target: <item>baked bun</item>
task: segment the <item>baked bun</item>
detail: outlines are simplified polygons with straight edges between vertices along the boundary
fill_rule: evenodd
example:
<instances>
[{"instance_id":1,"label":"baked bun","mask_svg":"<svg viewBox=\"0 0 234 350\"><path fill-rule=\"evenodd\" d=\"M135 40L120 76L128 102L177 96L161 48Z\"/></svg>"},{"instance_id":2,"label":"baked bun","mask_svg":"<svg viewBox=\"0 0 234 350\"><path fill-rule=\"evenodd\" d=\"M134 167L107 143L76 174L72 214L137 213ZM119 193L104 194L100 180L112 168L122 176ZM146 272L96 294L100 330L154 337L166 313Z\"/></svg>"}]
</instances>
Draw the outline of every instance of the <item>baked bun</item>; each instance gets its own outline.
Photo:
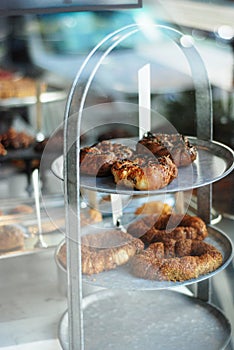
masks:
<instances>
[{"instance_id":1,"label":"baked bun","mask_svg":"<svg viewBox=\"0 0 234 350\"><path fill-rule=\"evenodd\" d=\"M203 241L187 239L182 239L177 241L172 239L168 239L163 242L158 242L150 244L148 248L135 255L131 260L131 269L133 274L138 277L146 279L155 280L178 281L183 281L193 279L213 271L217 269L222 263L222 254L213 246Z\"/></svg>"},{"instance_id":2,"label":"baked bun","mask_svg":"<svg viewBox=\"0 0 234 350\"><path fill-rule=\"evenodd\" d=\"M132 159L122 160L116 161L113 165L111 169L116 184L134 189L141 190L157 190L162 188L170 184L173 179L177 177L178 173L178 169L169 157L163 157L157 158L144 155L146 156L136 156Z\"/></svg>"},{"instance_id":3,"label":"baked bun","mask_svg":"<svg viewBox=\"0 0 234 350\"><path fill-rule=\"evenodd\" d=\"M151 151L156 157L166 156L170 156L173 161L177 167L181 167L186 166L192 163L196 159L197 155L197 151L195 146L191 145L187 137L180 134L166 134L158 133L156 134L149 132L138 142L136 150L138 154L147 154Z\"/></svg>"},{"instance_id":4,"label":"baked bun","mask_svg":"<svg viewBox=\"0 0 234 350\"><path fill-rule=\"evenodd\" d=\"M114 269L118 266L122 265L126 263L138 252L144 248L144 245L141 240L134 238L130 235L120 230L111 229L113 230L106 231L96 234L89 234L82 237L82 244L81 248L82 258L82 273L87 275L96 274L108 270ZM66 268L66 246L64 243L58 253L58 258L62 265Z\"/></svg>"},{"instance_id":5,"label":"baked bun","mask_svg":"<svg viewBox=\"0 0 234 350\"><path fill-rule=\"evenodd\" d=\"M134 151L130 148L121 144L115 143L108 141L103 141L90 147L85 147L81 149L80 154L80 169L81 173L93 176L99 176L97 177L107 176L111 175L111 168L113 164L116 160L132 157Z\"/></svg>"},{"instance_id":6,"label":"baked bun","mask_svg":"<svg viewBox=\"0 0 234 350\"><path fill-rule=\"evenodd\" d=\"M23 248L24 244L24 234L23 230L16 226L12 225L2 225L4 226L0 226L0 251L2 252L20 249Z\"/></svg>"}]
</instances>

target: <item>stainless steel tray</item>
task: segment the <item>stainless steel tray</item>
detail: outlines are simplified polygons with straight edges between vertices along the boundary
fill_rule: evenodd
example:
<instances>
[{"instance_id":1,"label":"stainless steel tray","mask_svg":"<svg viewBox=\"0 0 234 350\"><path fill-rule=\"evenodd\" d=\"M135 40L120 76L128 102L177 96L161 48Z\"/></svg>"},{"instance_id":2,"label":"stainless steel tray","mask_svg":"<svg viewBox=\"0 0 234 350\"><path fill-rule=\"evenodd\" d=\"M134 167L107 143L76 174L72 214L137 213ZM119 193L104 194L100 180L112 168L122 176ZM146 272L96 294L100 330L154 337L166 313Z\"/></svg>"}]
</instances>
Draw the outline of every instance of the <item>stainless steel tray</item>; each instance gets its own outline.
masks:
<instances>
[{"instance_id":1,"label":"stainless steel tray","mask_svg":"<svg viewBox=\"0 0 234 350\"><path fill-rule=\"evenodd\" d=\"M221 311L211 305L193 297L173 291L131 291L107 290L90 295L83 299L84 315L84 320L85 350L101 349L122 350L144 350L142 349L153 350L169 349L172 350L189 350L205 349L220 350L225 348L230 340L231 328L230 324ZM60 321L59 330L59 339L63 350L69 350L68 331L68 315L66 312Z\"/></svg>"},{"instance_id":2,"label":"stainless steel tray","mask_svg":"<svg viewBox=\"0 0 234 350\"><path fill-rule=\"evenodd\" d=\"M154 281L137 278L131 274L129 265L127 264L112 270L89 276L87 275L83 275L83 285L90 289L100 288L128 290L156 290L188 285L207 279L221 271L230 263L233 255L232 244L231 240L222 231L218 230L211 226L208 227L209 237L205 241L213 245L220 250L223 256L223 263L218 269L208 274L200 276L200 277L181 282L163 281ZM56 265L60 271L59 276L59 283L63 283L66 287L66 271L56 257ZM63 288L63 294L65 294L65 288ZM59 246L56 251L57 252L60 246Z\"/></svg>"},{"instance_id":3,"label":"stainless steel tray","mask_svg":"<svg viewBox=\"0 0 234 350\"><path fill-rule=\"evenodd\" d=\"M0 251L0 259L4 259L19 256L37 253L40 249L34 247L35 244L38 238L38 226L36 216L34 201L31 197L30 199L9 198L1 201L1 208L2 214L0 217L0 225L19 225L24 232L25 232L24 247L20 249L8 251ZM43 205L46 205L46 211L42 204L41 210L42 230L43 237L49 248L55 248L61 241L64 237L64 227L65 223L64 210L64 200L59 196L45 196ZM12 210L22 205L26 205L31 209L29 213L24 212L12 213ZM48 209L50 214L48 217Z\"/></svg>"},{"instance_id":4,"label":"stainless steel tray","mask_svg":"<svg viewBox=\"0 0 234 350\"><path fill-rule=\"evenodd\" d=\"M35 104L37 101L36 96L27 96L29 97L16 98L18 97L12 98L0 99L0 107L8 108L12 107L21 107ZM46 103L59 101L64 100L67 98L67 93L66 91L56 87L49 86L47 91L41 94L41 95L40 99L42 103Z\"/></svg>"},{"instance_id":5,"label":"stainless steel tray","mask_svg":"<svg viewBox=\"0 0 234 350\"><path fill-rule=\"evenodd\" d=\"M138 191L125 188L121 188L115 184L112 177L96 177L81 175L80 179L82 187L91 190L95 190L100 192L126 194L140 194L138 195L147 194L160 194L172 192L184 191L210 184L221 179L229 174L234 167L234 153L232 149L220 143L213 141L200 140L194 137L189 137L190 142L198 148L198 156L196 160L192 165L185 167L179 169L178 177L171 182L167 187L154 191ZM58 178L63 179L63 156L59 156L52 164L51 170Z\"/></svg>"}]
</instances>

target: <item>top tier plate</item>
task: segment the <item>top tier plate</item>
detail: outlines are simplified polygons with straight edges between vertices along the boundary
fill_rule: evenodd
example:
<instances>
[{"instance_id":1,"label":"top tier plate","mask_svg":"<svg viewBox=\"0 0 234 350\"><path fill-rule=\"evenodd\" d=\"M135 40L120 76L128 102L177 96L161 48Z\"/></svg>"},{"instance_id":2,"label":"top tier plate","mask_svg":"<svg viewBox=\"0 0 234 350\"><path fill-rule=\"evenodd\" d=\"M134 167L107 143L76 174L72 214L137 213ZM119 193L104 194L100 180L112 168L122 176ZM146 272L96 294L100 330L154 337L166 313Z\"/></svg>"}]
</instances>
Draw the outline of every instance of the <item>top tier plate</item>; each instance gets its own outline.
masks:
<instances>
[{"instance_id":1,"label":"top tier plate","mask_svg":"<svg viewBox=\"0 0 234 350\"><path fill-rule=\"evenodd\" d=\"M234 153L232 149L220 143L213 141L200 140L194 137L189 137L190 142L197 147L198 155L196 161L190 166L179 168L178 177L171 182L168 186L159 190L150 191L151 194L161 194L165 193L189 190L213 183L223 178L229 174L234 167ZM107 177L94 177L85 175L81 175L80 180L81 186L86 189L109 193L144 195L145 194L149 194L149 191L139 191L126 188L120 188L116 186L111 176ZM59 156L53 163L51 168L53 172L59 179L63 180L63 156Z\"/></svg>"}]
</instances>

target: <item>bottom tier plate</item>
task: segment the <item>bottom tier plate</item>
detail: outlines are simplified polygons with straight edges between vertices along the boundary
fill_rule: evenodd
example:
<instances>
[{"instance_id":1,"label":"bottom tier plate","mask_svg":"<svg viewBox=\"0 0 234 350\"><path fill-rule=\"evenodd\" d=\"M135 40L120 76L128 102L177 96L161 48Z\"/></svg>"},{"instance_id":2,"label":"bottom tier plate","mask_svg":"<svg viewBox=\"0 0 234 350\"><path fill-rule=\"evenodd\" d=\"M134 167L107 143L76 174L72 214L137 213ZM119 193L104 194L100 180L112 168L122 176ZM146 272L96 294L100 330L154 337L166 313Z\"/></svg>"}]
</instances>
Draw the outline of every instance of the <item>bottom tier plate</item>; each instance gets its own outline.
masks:
<instances>
[{"instance_id":1,"label":"bottom tier plate","mask_svg":"<svg viewBox=\"0 0 234 350\"><path fill-rule=\"evenodd\" d=\"M216 350L225 349L230 340L231 331L231 327L229 322L226 318L218 309L211 305L200 300L178 292L166 290L164 291L133 291L105 290L88 296L83 299L84 305L84 330L85 338L84 340L85 350L98 350L103 349L120 350L159 350L163 349L178 350L186 350L209 349ZM63 350L69 350L68 329L68 313L66 312L62 318L59 327L59 339Z\"/></svg>"}]
</instances>

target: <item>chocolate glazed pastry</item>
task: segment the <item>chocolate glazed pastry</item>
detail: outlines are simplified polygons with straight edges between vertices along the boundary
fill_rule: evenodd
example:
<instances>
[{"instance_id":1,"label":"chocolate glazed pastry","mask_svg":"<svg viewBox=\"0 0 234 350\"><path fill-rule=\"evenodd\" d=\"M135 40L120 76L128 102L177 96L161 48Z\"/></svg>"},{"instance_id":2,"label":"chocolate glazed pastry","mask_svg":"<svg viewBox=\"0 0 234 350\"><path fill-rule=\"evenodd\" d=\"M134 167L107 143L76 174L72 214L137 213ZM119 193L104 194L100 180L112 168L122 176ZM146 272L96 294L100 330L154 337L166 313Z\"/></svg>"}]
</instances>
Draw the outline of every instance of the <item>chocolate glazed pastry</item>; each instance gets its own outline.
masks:
<instances>
[{"instance_id":1,"label":"chocolate glazed pastry","mask_svg":"<svg viewBox=\"0 0 234 350\"><path fill-rule=\"evenodd\" d=\"M90 147L85 147L81 149L80 154L80 167L81 173L93 176L99 176L97 177L107 176L111 175L111 168L114 162L117 160L128 158L131 158L133 154L133 150L130 148L121 144L116 143L112 143L109 141L103 141Z\"/></svg>"},{"instance_id":2,"label":"chocolate glazed pastry","mask_svg":"<svg viewBox=\"0 0 234 350\"><path fill-rule=\"evenodd\" d=\"M131 159L116 161L113 165L111 169L114 179L115 183L121 186L128 187L133 189L142 190L157 190L162 188L170 184L173 179L177 177L178 173L178 169L169 157L161 157L157 158L149 156L144 155L142 156L136 156Z\"/></svg>"},{"instance_id":3,"label":"chocolate glazed pastry","mask_svg":"<svg viewBox=\"0 0 234 350\"><path fill-rule=\"evenodd\" d=\"M150 150L154 155L158 157L165 156L170 156L173 161L177 167L181 167L186 166L192 163L196 159L197 155L197 151L195 146L191 145L187 137L180 134L162 134L160 133L156 134L149 132L138 142L136 150L138 154L149 154Z\"/></svg>"}]
</instances>

